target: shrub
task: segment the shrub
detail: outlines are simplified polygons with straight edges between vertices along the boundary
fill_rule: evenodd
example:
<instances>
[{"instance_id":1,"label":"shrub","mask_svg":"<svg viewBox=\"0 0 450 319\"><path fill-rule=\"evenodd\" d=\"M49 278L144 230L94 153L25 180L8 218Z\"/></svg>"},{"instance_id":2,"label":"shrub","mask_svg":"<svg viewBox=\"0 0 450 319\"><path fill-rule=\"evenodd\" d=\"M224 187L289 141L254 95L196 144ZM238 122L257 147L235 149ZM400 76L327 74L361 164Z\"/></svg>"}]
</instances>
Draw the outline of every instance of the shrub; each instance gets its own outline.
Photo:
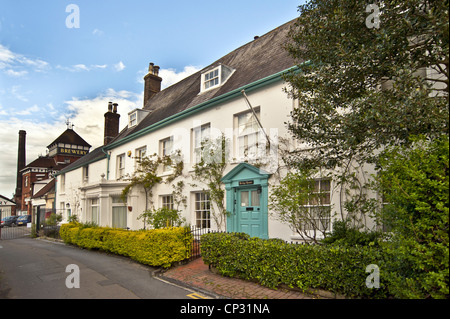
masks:
<instances>
[{"instance_id":1,"label":"shrub","mask_svg":"<svg viewBox=\"0 0 450 319\"><path fill-rule=\"evenodd\" d=\"M61 226L60 234L64 242L89 249L97 249L128 257L141 263L153 266L169 267L174 263L188 258L190 253L189 248L193 236L182 227L174 228L158 229L142 231L131 231L102 227L89 227L83 226L77 223L68 223Z\"/></svg>"},{"instance_id":2,"label":"shrub","mask_svg":"<svg viewBox=\"0 0 450 319\"><path fill-rule=\"evenodd\" d=\"M337 244L342 245L353 246L357 245L362 246L372 245L379 246L380 241L383 237L383 233L376 231L361 230L351 226L349 222L341 220L336 220L333 224L333 229L331 233L327 234L325 238L321 240L321 243L326 244Z\"/></svg>"},{"instance_id":3,"label":"shrub","mask_svg":"<svg viewBox=\"0 0 450 319\"><path fill-rule=\"evenodd\" d=\"M179 210L172 209L165 207L161 207L163 208L149 210L142 214L139 218L145 218L147 223L153 227L154 229L158 229L168 227L179 227L187 221L183 216L182 218Z\"/></svg>"},{"instance_id":4,"label":"shrub","mask_svg":"<svg viewBox=\"0 0 450 319\"><path fill-rule=\"evenodd\" d=\"M411 147L396 147L388 149L381 156L379 173L377 179L385 200L389 203L379 216L381 221L389 225L393 234L392 239L383 245L387 254L392 256L389 262L391 286L397 297L402 298L449 298L449 153L449 139L447 135L433 141L429 141L423 138L417 138Z\"/></svg>"},{"instance_id":5,"label":"shrub","mask_svg":"<svg viewBox=\"0 0 450 319\"><path fill-rule=\"evenodd\" d=\"M275 288L282 284L305 291L309 289L322 289L352 297L371 298L383 298L389 295L381 272L379 289L371 289L366 287L366 279L369 274L366 271L366 267L371 264L376 264L383 270L384 261L380 250L374 247L341 247L333 245L325 246L301 244L291 244L278 240L265 240L257 238L249 238L240 234L213 233L203 235L201 239L203 261L217 268L222 275L257 281L264 286Z\"/></svg>"}]
</instances>

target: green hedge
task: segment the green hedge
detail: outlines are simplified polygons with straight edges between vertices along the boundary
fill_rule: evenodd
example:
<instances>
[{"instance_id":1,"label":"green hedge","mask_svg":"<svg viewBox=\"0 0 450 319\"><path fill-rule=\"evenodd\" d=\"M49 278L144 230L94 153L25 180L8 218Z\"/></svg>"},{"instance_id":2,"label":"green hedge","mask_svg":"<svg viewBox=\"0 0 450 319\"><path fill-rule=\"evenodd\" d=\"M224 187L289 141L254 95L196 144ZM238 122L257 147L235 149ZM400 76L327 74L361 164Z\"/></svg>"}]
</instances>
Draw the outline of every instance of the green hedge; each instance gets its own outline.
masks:
<instances>
[{"instance_id":1,"label":"green hedge","mask_svg":"<svg viewBox=\"0 0 450 319\"><path fill-rule=\"evenodd\" d=\"M81 224L75 223L70 223L61 225L60 234L64 242L88 249L97 249L128 257L141 263L154 266L170 267L173 263L181 261L189 257L190 251L189 247L193 237L183 227L137 231L130 231L119 229L100 227L86 227Z\"/></svg>"},{"instance_id":2,"label":"green hedge","mask_svg":"<svg viewBox=\"0 0 450 319\"><path fill-rule=\"evenodd\" d=\"M275 288L283 283L292 288L299 288L304 291L311 289L321 289L348 296L360 298L386 298L388 294L382 271L384 262L380 250L374 247L348 247L290 244L278 239L265 240L257 238L249 238L247 234L237 233L213 233L203 235L201 239L203 261L215 267L222 275L257 281L264 286ZM371 264L377 264L380 269L380 288L367 288L366 279L369 275L366 271L366 267Z\"/></svg>"}]
</instances>

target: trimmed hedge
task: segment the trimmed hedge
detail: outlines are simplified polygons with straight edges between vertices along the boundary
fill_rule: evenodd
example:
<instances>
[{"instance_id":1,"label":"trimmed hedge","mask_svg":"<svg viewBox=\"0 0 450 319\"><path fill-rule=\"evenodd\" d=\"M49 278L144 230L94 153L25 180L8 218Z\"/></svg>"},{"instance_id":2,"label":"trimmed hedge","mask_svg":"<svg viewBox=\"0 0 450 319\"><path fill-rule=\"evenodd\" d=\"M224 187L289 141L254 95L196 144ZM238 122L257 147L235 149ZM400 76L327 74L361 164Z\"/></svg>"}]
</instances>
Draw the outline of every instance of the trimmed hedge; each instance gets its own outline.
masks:
<instances>
[{"instance_id":1,"label":"trimmed hedge","mask_svg":"<svg viewBox=\"0 0 450 319\"><path fill-rule=\"evenodd\" d=\"M60 234L65 243L73 244L88 249L97 249L128 257L141 263L153 266L161 266L167 268L171 266L172 264L189 258L190 251L189 247L193 237L183 227L137 231L131 231L119 229L100 227L86 227L81 224L75 223L61 224Z\"/></svg>"},{"instance_id":2,"label":"trimmed hedge","mask_svg":"<svg viewBox=\"0 0 450 319\"><path fill-rule=\"evenodd\" d=\"M204 262L216 268L222 275L257 281L264 286L275 288L282 284L305 291L312 289L322 289L350 297L363 298L387 298L388 294L382 271L384 262L380 250L374 247L342 247L330 245L325 246L301 244L290 244L278 239L265 240L257 238L249 238L247 234L237 233L213 233L203 235L201 239L202 255ZM366 271L366 267L371 264L377 264L380 269L380 288L366 288L366 278L370 275Z\"/></svg>"}]
</instances>

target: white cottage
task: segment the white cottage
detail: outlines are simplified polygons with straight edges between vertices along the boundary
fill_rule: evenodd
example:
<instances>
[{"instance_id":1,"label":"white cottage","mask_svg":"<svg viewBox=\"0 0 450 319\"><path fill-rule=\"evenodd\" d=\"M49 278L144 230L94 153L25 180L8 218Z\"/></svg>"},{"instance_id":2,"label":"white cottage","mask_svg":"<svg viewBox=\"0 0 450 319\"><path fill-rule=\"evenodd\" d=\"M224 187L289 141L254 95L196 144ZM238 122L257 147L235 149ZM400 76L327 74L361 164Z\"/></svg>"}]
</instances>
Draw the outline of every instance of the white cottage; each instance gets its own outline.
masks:
<instances>
[{"instance_id":1,"label":"white cottage","mask_svg":"<svg viewBox=\"0 0 450 319\"><path fill-rule=\"evenodd\" d=\"M280 179L278 142L282 138L291 139L285 124L289 119L296 102L288 97L284 89L287 85L282 78L283 74L297 67L284 48L291 21L239 48L185 79L161 91L160 86L159 67L151 63L145 79L144 104L142 109L136 109L127 115L128 126L114 137L109 126L113 123L118 127L117 105L110 104L105 117L105 144L64 169L57 178L56 193L56 208L65 210L64 219L75 213L82 222L94 222L102 226L125 227L136 230L144 227L143 220L138 218L146 208L145 191L137 187L132 189L125 204L120 199L121 192L129 183L128 177L133 175L139 164L138 159L152 154L164 156L178 151L184 164L182 175L172 182L159 184L152 190L152 204L154 208L174 207L174 185L182 179L183 186L178 193L186 200L179 208L187 223L196 227L242 232L263 238L281 238L285 240L296 240L300 239L287 225L280 222L269 211L268 200L272 186ZM218 209L211 204L207 186L193 178L193 167L201 158L198 152L202 141L222 134L228 139L227 163L222 180L228 214L222 224L212 216L212 208L217 213ZM339 210L338 197L333 181L319 176L316 183L327 198L322 203ZM172 166L161 167L160 176L169 176L172 172ZM330 231L332 224L329 219L324 224ZM293 141L290 147L299 147Z\"/></svg>"}]
</instances>

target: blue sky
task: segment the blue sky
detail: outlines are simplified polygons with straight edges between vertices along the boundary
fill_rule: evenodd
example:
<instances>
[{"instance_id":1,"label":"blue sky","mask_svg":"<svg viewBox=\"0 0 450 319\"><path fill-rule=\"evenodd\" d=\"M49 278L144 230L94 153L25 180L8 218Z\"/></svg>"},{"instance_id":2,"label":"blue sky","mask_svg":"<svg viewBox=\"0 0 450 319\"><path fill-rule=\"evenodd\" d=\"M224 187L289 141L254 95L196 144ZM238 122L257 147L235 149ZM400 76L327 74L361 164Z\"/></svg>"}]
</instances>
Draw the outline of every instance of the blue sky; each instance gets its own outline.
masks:
<instances>
[{"instance_id":1,"label":"blue sky","mask_svg":"<svg viewBox=\"0 0 450 319\"><path fill-rule=\"evenodd\" d=\"M229 52L286 22L298 17L297 8L304 0L267 1L263 0L196 1L108 0L38 0L0 0L0 194L10 197L15 188L18 130L23 129L27 131L27 163L33 160L40 154L45 155L47 145L66 129L65 121L69 117L77 132L94 147L101 146L103 133L103 115L110 100L119 103L119 112L122 116L121 127L125 125L124 119L130 110L142 106L143 78L151 61L160 66L163 79L163 88L208 65ZM74 10L65 10L72 3L79 9L79 28L69 28L74 21Z\"/></svg>"}]
</instances>

